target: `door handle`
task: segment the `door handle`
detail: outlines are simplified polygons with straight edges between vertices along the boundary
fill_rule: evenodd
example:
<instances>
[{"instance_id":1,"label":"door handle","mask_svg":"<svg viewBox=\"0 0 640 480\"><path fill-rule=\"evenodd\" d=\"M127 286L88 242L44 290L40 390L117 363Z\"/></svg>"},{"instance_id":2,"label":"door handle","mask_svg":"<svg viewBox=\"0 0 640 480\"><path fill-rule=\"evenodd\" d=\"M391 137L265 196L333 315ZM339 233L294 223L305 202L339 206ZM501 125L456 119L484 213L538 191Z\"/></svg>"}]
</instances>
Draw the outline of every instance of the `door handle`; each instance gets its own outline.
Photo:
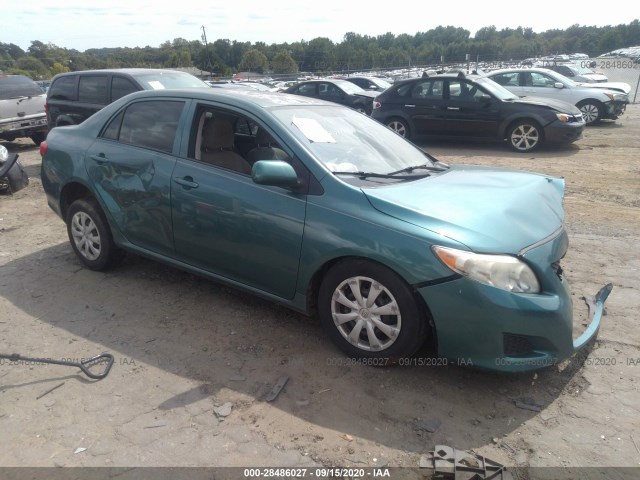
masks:
<instances>
[{"instance_id":1,"label":"door handle","mask_svg":"<svg viewBox=\"0 0 640 480\"><path fill-rule=\"evenodd\" d=\"M445 109L455 111L459 111L460 109L460 107L448 107Z\"/></svg>"},{"instance_id":2,"label":"door handle","mask_svg":"<svg viewBox=\"0 0 640 480\"><path fill-rule=\"evenodd\" d=\"M406 107L415 108L415 104L408 104L406 105L404 106Z\"/></svg>"},{"instance_id":3,"label":"door handle","mask_svg":"<svg viewBox=\"0 0 640 480\"><path fill-rule=\"evenodd\" d=\"M108 160L105 154L103 153L101 153L97 155L91 155L90 158L95 161L100 165L104 165Z\"/></svg>"},{"instance_id":4,"label":"door handle","mask_svg":"<svg viewBox=\"0 0 640 480\"><path fill-rule=\"evenodd\" d=\"M196 182L194 182L192 177L188 176L181 178L174 178L174 182L178 184L183 186L186 189L198 188L199 184Z\"/></svg>"}]
</instances>

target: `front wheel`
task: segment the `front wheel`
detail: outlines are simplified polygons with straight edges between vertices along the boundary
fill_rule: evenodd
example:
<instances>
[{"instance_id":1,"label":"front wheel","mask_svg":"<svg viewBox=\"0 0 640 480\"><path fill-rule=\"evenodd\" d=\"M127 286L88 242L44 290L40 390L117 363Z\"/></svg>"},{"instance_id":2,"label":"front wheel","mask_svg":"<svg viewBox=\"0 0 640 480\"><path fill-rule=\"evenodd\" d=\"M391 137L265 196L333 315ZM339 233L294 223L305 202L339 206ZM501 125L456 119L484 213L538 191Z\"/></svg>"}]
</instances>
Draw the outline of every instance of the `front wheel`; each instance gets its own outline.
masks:
<instances>
[{"instance_id":1,"label":"front wheel","mask_svg":"<svg viewBox=\"0 0 640 480\"><path fill-rule=\"evenodd\" d=\"M522 120L512 124L507 133L507 138L512 149L520 153L526 153L537 149L542 141L542 136L541 127L535 122L528 120Z\"/></svg>"},{"instance_id":2,"label":"front wheel","mask_svg":"<svg viewBox=\"0 0 640 480\"><path fill-rule=\"evenodd\" d=\"M74 251L78 257L89 269L99 271L104 270L115 264L124 254L114 243L110 229L104 214L95 199L88 198L75 200L68 209L66 217L67 229L70 242Z\"/></svg>"},{"instance_id":3,"label":"front wheel","mask_svg":"<svg viewBox=\"0 0 640 480\"><path fill-rule=\"evenodd\" d=\"M587 100L580 102L576 105L580 110L587 125L594 124L598 122L602 119L603 111L603 106L600 102L593 100Z\"/></svg>"},{"instance_id":4,"label":"front wheel","mask_svg":"<svg viewBox=\"0 0 640 480\"><path fill-rule=\"evenodd\" d=\"M351 357L360 358L373 358L394 360L400 357L411 356L423 345L427 335L427 320L422 308L408 286L396 273L381 265L364 260L348 260L339 263L329 270L322 282L318 298L318 312L323 326L336 345Z\"/></svg>"}]
</instances>

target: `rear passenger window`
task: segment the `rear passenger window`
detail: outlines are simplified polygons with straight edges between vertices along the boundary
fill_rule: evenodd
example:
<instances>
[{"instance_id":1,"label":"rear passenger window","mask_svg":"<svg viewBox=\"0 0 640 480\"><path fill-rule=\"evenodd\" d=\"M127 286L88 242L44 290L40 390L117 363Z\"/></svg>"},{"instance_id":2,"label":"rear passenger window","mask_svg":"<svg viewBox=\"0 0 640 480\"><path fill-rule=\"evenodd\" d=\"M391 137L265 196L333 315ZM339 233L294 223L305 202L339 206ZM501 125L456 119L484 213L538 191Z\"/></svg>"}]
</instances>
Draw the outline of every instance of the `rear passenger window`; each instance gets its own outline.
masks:
<instances>
[{"instance_id":1,"label":"rear passenger window","mask_svg":"<svg viewBox=\"0 0 640 480\"><path fill-rule=\"evenodd\" d=\"M65 100L76 101L76 91L77 75L71 75L58 78L50 87L48 94L50 98L60 100Z\"/></svg>"},{"instance_id":2,"label":"rear passenger window","mask_svg":"<svg viewBox=\"0 0 640 480\"><path fill-rule=\"evenodd\" d=\"M156 101L138 102L128 107L124 113L115 117L103 132L103 138L116 139L120 142L169 153L173 150L173 146L180 117L185 102L158 100Z\"/></svg>"},{"instance_id":3,"label":"rear passenger window","mask_svg":"<svg viewBox=\"0 0 640 480\"><path fill-rule=\"evenodd\" d=\"M93 104L106 105L108 103L108 89L107 85L108 77L104 76L90 75L92 76L80 76L78 100L80 102Z\"/></svg>"},{"instance_id":4,"label":"rear passenger window","mask_svg":"<svg viewBox=\"0 0 640 480\"><path fill-rule=\"evenodd\" d=\"M124 96L134 92L140 90L136 85L129 80L125 78L115 76L112 80L112 87L111 100L114 101L123 97Z\"/></svg>"}]
</instances>

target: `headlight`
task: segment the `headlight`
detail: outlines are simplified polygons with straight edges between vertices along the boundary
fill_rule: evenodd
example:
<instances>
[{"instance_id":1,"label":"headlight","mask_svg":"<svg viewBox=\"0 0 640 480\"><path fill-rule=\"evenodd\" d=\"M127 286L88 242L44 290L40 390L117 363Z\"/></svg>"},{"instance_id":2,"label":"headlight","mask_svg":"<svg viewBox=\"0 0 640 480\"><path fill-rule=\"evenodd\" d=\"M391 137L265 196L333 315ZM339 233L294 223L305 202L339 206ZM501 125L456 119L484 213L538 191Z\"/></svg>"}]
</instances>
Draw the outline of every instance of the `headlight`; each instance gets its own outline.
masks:
<instances>
[{"instance_id":1,"label":"headlight","mask_svg":"<svg viewBox=\"0 0 640 480\"><path fill-rule=\"evenodd\" d=\"M457 273L484 284L515 293L540 293L540 286L535 274L528 265L515 257L504 255L476 254L476 253L438 246L432 246L433 251L444 264Z\"/></svg>"},{"instance_id":2,"label":"headlight","mask_svg":"<svg viewBox=\"0 0 640 480\"><path fill-rule=\"evenodd\" d=\"M8 151L4 146L0 145L0 162L3 162L7 160L8 156Z\"/></svg>"},{"instance_id":3,"label":"headlight","mask_svg":"<svg viewBox=\"0 0 640 480\"><path fill-rule=\"evenodd\" d=\"M556 115L559 121L565 123L569 121L571 117L570 115L562 113L557 113Z\"/></svg>"}]
</instances>

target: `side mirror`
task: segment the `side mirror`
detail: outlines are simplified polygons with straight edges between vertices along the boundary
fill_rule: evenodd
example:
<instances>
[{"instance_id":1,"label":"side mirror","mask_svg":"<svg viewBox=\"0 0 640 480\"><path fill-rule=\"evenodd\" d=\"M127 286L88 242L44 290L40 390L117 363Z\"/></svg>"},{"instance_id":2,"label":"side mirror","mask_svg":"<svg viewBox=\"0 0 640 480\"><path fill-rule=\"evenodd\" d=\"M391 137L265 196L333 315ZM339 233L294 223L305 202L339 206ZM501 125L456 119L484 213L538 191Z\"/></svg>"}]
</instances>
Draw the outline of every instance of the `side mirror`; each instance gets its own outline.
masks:
<instances>
[{"instance_id":1,"label":"side mirror","mask_svg":"<svg viewBox=\"0 0 640 480\"><path fill-rule=\"evenodd\" d=\"M484 105L488 105L491 103L492 99L492 98L490 95L486 94L482 94L479 99L480 103Z\"/></svg>"},{"instance_id":2,"label":"side mirror","mask_svg":"<svg viewBox=\"0 0 640 480\"><path fill-rule=\"evenodd\" d=\"M556 82L554 85L554 87L560 89L564 88L564 84L560 82Z\"/></svg>"},{"instance_id":3,"label":"side mirror","mask_svg":"<svg viewBox=\"0 0 640 480\"><path fill-rule=\"evenodd\" d=\"M266 185L284 187L295 187L299 183L297 175L293 167L287 162L279 160L259 160L252 165L252 178L255 183L262 185Z\"/></svg>"}]
</instances>

